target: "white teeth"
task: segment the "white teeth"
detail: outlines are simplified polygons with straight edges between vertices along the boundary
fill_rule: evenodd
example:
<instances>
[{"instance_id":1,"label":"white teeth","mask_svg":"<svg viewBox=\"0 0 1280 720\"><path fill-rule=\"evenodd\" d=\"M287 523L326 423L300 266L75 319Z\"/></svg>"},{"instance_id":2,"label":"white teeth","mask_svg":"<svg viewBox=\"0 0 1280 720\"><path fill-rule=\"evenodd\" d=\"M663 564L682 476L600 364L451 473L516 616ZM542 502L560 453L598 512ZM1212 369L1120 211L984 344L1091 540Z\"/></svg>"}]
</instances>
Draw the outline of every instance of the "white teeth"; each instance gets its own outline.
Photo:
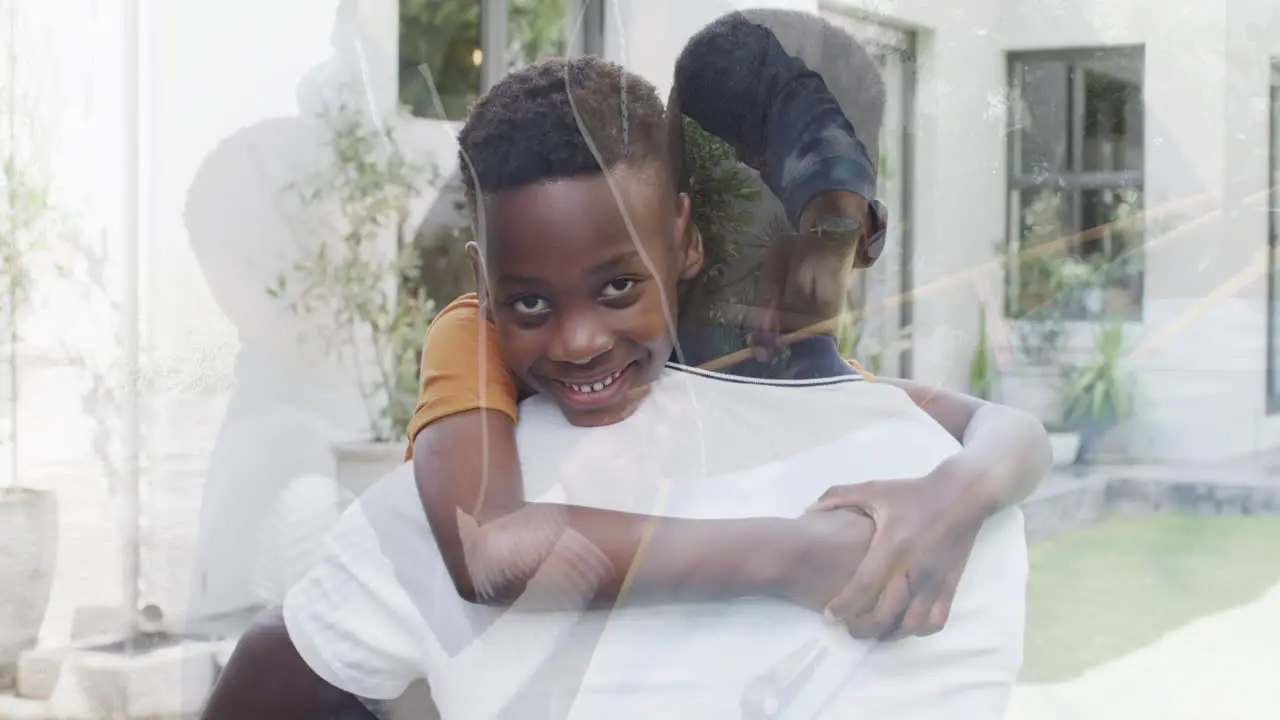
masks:
<instances>
[{"instance_id":1,"label":"white teeth","mask_svg":"<svg viewBox=\"0 0 1280 720\"><path fill-rule=\"evenodd\" d=\"M615 372L602 380L589 385L580 385L569 383L562 383L575 391L581 393L589 393L598 392L609 386L621 376L625 369Z\"/></svg>"}]
</instances>

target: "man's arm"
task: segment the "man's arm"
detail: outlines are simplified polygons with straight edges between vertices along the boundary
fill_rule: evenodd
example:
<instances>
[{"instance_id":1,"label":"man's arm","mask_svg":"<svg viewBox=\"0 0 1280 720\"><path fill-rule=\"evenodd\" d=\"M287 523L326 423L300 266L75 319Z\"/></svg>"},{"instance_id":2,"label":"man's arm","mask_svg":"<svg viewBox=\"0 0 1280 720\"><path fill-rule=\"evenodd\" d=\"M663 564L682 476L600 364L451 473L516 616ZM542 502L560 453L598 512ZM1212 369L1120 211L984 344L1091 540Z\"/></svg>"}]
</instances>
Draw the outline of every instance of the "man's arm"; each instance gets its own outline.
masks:
<instances>
[{"instance_id":1,"label":"man's arm","mask_svg":"<svg viewBox=\"0 0 1280 720\"><path fill-rule=\"evenodd\" d=\"M679 111L734 148L741 161L759 172L766 185L781 201L792 224L800 228L802 211L812 198L824 192L845 191L867 200L874 196L877 176L874 158L857 131L874 140L882 120L884 103L883 81L873 60L855 39L812 14L771 10L756 10L723 15L690 39L676 62L675 83L681 90ZM819 44L823 53L834 53L841 67L813 67L783 46L778 33L785 29L800 39L799 46ZM856 130L828 82L827 73L844 82L845 99L860 116Z\"/></svg>"}]
</instances>

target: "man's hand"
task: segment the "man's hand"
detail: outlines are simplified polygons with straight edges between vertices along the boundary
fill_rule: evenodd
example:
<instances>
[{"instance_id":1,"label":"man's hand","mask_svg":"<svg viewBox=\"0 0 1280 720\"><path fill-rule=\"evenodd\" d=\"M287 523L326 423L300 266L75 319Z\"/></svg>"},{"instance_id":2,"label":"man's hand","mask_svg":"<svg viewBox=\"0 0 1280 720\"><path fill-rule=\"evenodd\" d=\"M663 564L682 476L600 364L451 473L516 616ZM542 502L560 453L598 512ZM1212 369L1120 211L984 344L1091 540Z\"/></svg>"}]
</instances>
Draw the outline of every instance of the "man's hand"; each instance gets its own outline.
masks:
<instances>
[{"instance_id":1,"label":"man's hand","mask_svg":"<svg viewBox=\"0 0 1280 720\"><path fill-rule=\"evenodd\" d=\"M826 238L811 234L799 234L772 238L764 252L753 303L755 314L750 342L758 361L767 362L773 353L780 335L803 329L838 313L852 262Z\"/></svg>"},{"instance_id":2,"label":"man's hand","mask_svg":"<svg viewBox=\"0 0 1280 720\"><path fill-rule=\"evenodd\" d=\"M808 512L796 520L797 539L784 567L782 594L788 600L817 612L824 612L830 604L849 583L865 554L872 540L874 524L870 518L860 513L842 510Z\"/></svg>"},{"instance_id":3,"label":"man's hand","mask_svg":"<svg viewBox=\"0 0 1280 720\"><path fill-rule=\"evenodd\" d=\"M751 340L757 360L765 363L772 355L779 335L797 331L833 317L843 309L843 297L851 272L859 263L859 245L868 226L869 212L867 201L859 195L844 191L832 191L817 195L806 204L801 219L798 233L772 238L764 252L753 305L757 308ZM850 218L860 230L856 237L843 238L815 231L822 218Z\"/></svg>"},{"instance_id":4,"label":"man's hand","mask_svg":"<svg viewBox=\"0 0 1280 720\"><path fill-rule=\"evenodd\" d=\"M830 488L809 511L814 514L840 509L859 511L875 522L870 547L850 582L827 608L831 615L844 621L854 637L889 639L933 634L945 627L957 587L975 540L987 514L964 500L961 479L942 470L918 479L870 482Z\"/></svg>"}]
</instances>

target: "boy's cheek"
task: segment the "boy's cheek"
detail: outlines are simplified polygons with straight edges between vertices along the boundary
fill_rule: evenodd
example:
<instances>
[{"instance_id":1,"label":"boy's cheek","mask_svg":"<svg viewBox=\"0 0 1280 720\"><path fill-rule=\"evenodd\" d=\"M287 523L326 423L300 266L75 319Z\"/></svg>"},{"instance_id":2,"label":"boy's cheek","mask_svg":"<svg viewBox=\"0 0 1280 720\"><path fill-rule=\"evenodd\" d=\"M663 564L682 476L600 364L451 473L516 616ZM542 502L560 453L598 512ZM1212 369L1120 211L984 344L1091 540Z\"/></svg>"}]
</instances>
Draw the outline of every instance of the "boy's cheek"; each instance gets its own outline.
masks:
<instances>
[{"instance_id":1,"label":"boy's cheek","mask_svg":"<svg viewBox=\"0 0 1280 720\"><path fill-rule=\"evenodd\" d=\"M536 360L538 354L536 344L526 337L527 333L499 322L497 336L499 348L499 355L506 369L513 374L525 385L529 385L529 369Z\"/></svg>"},{"instance_id":2,"label":"boy's cheek","mask_svg":"<svg viewBox=\"0 0 1280 720\"><path fill-rule=\"evenodd\" d=\"M636 309L643 314L641 318L631 324L629 335L635 341L650 349L653 353L663 355L655 359L658 364L666 363L666 355L670 353L673 342L672 334L675 330L674 324L678 322L678 308L673 300L668 298L664 307L664 299L659 293L655 293ZM669 316L672 324L667 323Z\"/></svg>"}]
</instances>

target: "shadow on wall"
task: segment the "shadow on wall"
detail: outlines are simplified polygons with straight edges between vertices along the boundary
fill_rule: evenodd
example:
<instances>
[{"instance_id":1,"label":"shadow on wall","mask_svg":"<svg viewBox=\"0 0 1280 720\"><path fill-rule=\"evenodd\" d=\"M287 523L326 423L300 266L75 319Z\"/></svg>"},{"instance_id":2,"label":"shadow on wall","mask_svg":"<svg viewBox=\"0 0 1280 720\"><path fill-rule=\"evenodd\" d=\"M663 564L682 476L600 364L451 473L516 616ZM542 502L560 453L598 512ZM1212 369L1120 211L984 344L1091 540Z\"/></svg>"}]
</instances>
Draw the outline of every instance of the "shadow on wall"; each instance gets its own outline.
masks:
<instances>
[{"instance_id":1,"label":"shadow on wall","mask_svg":"<svg viewBox=\"0 0 1280 720\"><path fill-rule=\"evenodd\" d=\"M328 158L325 126L313 118L346 78L358 72L380 50L360 34L355 1L343 0L335 18L332 55L298 82L299 116L267 119L224 138L203 162L188 192L184 218L193 251L219 307L236 328L240 346L234 366L235 385L211 456L203 496L191 596L185 615L192 623L278 600L315 551L319 538L337 516L338 500L332 444L358 438L368 417L351 371L326 352L312 323L291 313L286 305L266 292L281 272L320 241L289 185L316 172Z\"/></svg>"}]
</instances>

